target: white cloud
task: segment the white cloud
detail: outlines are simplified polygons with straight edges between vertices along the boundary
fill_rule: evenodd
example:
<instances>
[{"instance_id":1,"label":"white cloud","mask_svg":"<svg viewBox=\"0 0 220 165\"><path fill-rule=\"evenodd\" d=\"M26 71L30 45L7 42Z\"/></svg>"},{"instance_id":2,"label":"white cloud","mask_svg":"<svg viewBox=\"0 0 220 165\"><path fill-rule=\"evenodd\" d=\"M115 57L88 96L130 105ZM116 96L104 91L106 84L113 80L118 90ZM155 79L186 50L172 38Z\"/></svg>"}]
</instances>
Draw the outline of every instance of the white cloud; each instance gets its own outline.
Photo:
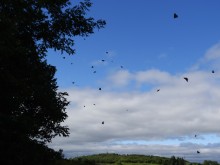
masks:
<instances>
[{"instance_id":1,"label":"white cloud","mask_svg":"<svg viewBox=\"0 0 220 165\"><path fill-rule=\"evenodd\" d=\"M132 78L132 74L130 73L126 70L121 70L116 72L115 72L107 78L108 83L112 86L119 87L125 86L129 84L129 82Z\"/></svg>"},{"instance_id":2,"label":"white cloud","mask_svg":"<svg viewBox=\"0 0 220 165\"><path fill-rule=\"evenodd\" d=\"M76 132L80 132L74 136L83 136L75 139L80 141L86 137L91 141L96 141L96 135L99 134L99 141L102 141L122 138L127 139L142 139L146 140L170 138L175 137L189 135L193 132L208 133L216 133L220 131L220 129L216 123L220 122L220 118L218 117L220 114L220 90L219 85L215 83L214 79L211 75L209 83L207 73L203 72L196 72L192 73L189 73L190 78L188 83L180 76L180 81L175 81L176 83L172 85L162 84L158 93L154 90L147 92L126 92L122 93L101 91L92 89L78 90L73 89L69 91L70 96L69 99L75 107L69 107L69 113L68 125L73 126ZM101 121L105 121L105 125L101 125ZM152 74L152 76L156 76L156 74ZM90 136L94 133L94 137ZM162 79L161 82L165 82Z\"/></svg>"},{"instance_id":3,"label":"white cloud","mask_svg":"<svg viewBox=\"0 0 220 165\"><path fill-rule=\"evenodd\" d=\"M142 71L136 72L134 76L136 81L139 83L146 83L157 84L161 84L173 82L173 81L175 78L176 77L172 77L169 73L154 69L150 69L152 70Z\"/></svg>"},{"instance_id":4,"label":"white cloud","mask_svg":"<svg viewBox=\"0 0 220 165\"><path fill-rule=\"evenodd\" d=\"M182 80L179 76L175 75L171 76L168 72L162 71L155 69L151 69L149 70L140 71L134 72L130 72L127 70L120 70L116 71L109 75L106 79L105 84L108 89L112 89L117 88L117 89L121 88L121 89L125 88L127 90L131 90L140 88L144 85L149 85L150 87L154 86L158 86L167 84L168 85L172 85L176 83L176 81L177 81L181 82Z\"/></svg>"},{"instance_id":5,"label":"white cloud","mask_svg":"<svg viewBox=\"0 0 220 165\"><path fill-rule=\"evenodd\" d=\"M198 60L198 62L194 64L191 68L191 70L196 70L206 68L213 70L211 69L218 69L219 71L220 67L220 42L219 42L217 43L207 50L205 54L202 58Z\"/></svg>"},{"instance_id":6,"label":"white cloud","mask_svg":"<svg viewBox=\"0 0 220 165\"><path fill-rule=\"evenodd\" d=\"M220 42L216 44L209 49L208 50L205 55L204 58L207 60L214 60L218 59L219 61L220 57Z\"/></svg>"}]
</instances>

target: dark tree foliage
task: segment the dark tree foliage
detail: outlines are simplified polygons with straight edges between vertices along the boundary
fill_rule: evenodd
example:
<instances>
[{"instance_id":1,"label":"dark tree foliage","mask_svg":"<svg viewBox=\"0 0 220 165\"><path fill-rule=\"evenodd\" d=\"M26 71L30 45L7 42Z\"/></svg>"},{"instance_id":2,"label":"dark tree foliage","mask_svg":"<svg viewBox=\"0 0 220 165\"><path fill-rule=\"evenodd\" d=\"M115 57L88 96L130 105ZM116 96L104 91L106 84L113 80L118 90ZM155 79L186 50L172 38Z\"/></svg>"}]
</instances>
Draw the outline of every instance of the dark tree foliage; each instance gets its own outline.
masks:
<instances>
[{"instance_id":1,"label":"dark tree foliage","mask_svg":"<svg viewBox=\"0 0 220 165\"><path fill-rule=\"evenodd\" d=\"M203 165L219 165L217 161L205 160L203 163Z\"/></svg>"},{"instance_id":2,"label":"dark tree foliage","mask_svg":"<svg viewBox=\"0 0 220 165\"><path fill-rule=\"evenodd\" d=\"M15 164L26 164L27 158L34 158L45 157L44 154L49 153L48 155L54 155L52 151L46 147L46 143L56 136L69 136L68 127L60 124L67 118L66 108L69 103L66 98L67 92L58 92L58 87L54 75L57 69L53 66L49 65L45 59L47 53L47 49L50 48L71 54L74 54L74 36L83 36L85 37L94 32L94 28L103 28L106 22L102 20L95 21L93 18L86 17L86 13L92 5L91 1L86 0L75 6L71 5L70 0L0 0L0 151L1 159L10 160ZM32 148L35 150L31 152L27 151ZM45 159L43 164L48 164Z\"/></svg>"}]
</instances>

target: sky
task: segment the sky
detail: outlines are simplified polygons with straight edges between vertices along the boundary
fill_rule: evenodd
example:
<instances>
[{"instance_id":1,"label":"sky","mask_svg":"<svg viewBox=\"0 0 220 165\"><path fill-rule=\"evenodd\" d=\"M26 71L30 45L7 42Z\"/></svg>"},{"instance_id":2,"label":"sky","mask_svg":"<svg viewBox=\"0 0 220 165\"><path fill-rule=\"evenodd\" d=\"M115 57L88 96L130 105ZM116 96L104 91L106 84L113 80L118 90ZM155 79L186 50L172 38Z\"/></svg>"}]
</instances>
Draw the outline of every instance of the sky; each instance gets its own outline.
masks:
<instances>
[{"instance_id":1,"label":"sky","mask_svg":"<svg viewBox=\"0 0 220 165\"><path fill-rule=\"evenodd\" d=\"M220 18L220 0L209 1L205 0L156 0L93 0L93 5L87 15L92 17L106 20L107 24L104 29L95 30L95 33L86 38L76 37L74 48L77 52L72 56L49 50L47 59L48 63L56 66L57 70L56 76L60 91L65 91L69 93L68 99L71 103L67 108L68 119L62 124L70 127L70 136L66 138L62 137L55 138L49 146L55 150L63 149L66 158L84 155L102 153L137 154L168 156L178 156L190 161L216 160L220 162L220 114ZM174 19L174 13L178 14L178 18ZM74 6L78 1L72 1ZM188 83L184 78L188 77Z\"/></svg>"}]
</instances>

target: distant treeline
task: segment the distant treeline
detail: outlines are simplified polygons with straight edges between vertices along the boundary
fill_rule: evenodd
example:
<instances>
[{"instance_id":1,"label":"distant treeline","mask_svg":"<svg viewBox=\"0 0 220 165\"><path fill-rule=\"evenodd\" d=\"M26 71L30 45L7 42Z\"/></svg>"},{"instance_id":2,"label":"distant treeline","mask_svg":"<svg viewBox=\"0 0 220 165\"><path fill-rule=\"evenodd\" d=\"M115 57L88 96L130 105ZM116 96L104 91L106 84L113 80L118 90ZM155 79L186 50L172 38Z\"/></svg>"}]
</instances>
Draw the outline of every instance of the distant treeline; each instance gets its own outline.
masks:
<instances>
[{"instance_id":1,"label":"distant treeline","mask_svg":"<svg viewBox=\"0 0 220 165\"><path fill-rule=\"evenodd\" d=\"M61 163L60 161L60 165L219 165L218 162L214 161L209 161L207 160L202 163L192 163L187 161L182 158L177 157L173 156L171 158L155 156L138 155L134 154L130 155L123 155L108 153L104 154L100 154L87 156L83 156L65 160L64 159Z\"/></svg>"}]
</instances>

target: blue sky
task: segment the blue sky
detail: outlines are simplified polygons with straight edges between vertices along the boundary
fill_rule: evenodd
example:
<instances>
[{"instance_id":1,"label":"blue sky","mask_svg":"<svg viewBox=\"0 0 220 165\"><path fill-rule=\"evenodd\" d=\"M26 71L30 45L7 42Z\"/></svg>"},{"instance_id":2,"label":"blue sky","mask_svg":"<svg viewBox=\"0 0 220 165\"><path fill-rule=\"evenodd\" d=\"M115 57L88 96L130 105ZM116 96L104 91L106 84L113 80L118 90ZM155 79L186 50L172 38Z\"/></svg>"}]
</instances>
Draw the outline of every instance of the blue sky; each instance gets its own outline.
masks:
<instances>
[{"instance_id":1,"label":"blue sky","mask_svg":"<svg viewBox=\"0 0 220 165\"><path fill-rule=\"evenodd\" d=\"M50 146L56 149L62 148L67 157L104 152L135 153L170 156L174 155L184 157L189 160L201 161L206 158L220 161L218 157L220 153L220 143L218 122L220 122L220 66L220 1L216 0L209 1L205 0L184 0L179 1L173 0L164 1L146 0L93 0L93 5L88 15L97 18L105 19L107 24L104 29L98 30L86 39L77 37L75 43L76 54L71 56L48 50L48 62L57 67L57 80L60 91L68 91L71 104L67 109L69 117L64 124L69 125L71 134L69 138L56 138ZM177 19L172 18L174 13L179 14ZM184 81L183 77L189 77L189 82ZM201 154L196 154L197 150L201 150ZM105 120L104 126L100 123ZM199 134L195 139L194 134ZM212 69L216 73L211 73ZM102 90L98 90L101 86Z\"/></svg>"}]
</instances>

